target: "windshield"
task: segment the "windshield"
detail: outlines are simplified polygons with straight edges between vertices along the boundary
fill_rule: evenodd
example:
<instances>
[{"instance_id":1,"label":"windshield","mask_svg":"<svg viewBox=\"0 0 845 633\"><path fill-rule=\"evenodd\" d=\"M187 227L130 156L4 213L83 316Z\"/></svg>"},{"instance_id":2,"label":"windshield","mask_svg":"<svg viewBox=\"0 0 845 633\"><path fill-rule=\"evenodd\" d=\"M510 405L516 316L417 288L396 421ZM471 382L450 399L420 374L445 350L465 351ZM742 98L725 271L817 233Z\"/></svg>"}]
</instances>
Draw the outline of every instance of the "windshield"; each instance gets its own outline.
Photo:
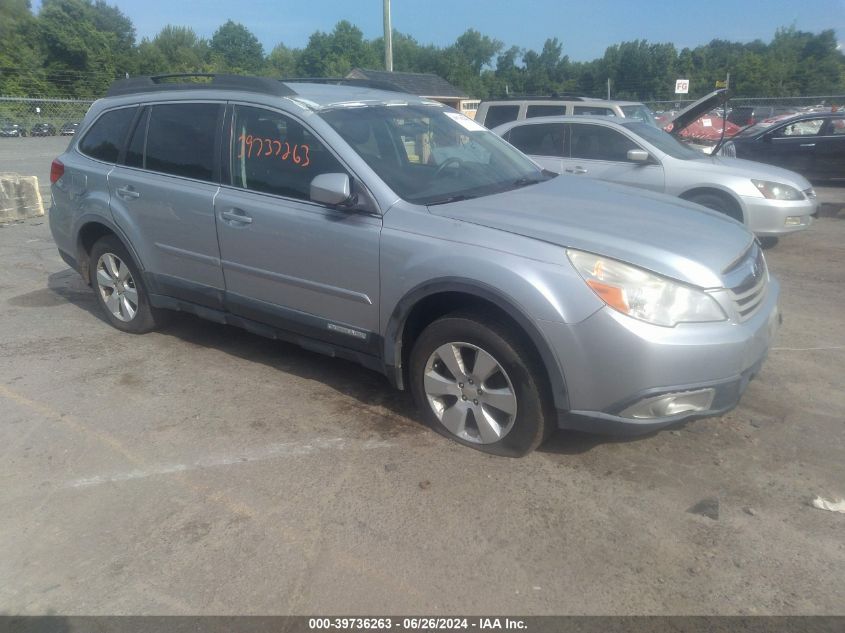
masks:
<instances>
[{"instance_id":1,"label":"windshield","mask_svg":"<svg viewBox=\"0 0 845 633\"><path fill-rule=\"evenodd\" d=\"M706 156L701 152L693 150L685 146L671 135L656 127L647 125L639 122L631 122L629 123L623 123L624 126L647 141L661 151L676 159L687 160L700 159Z\"/></svg>"},{"instance_id":2,"label":"windshield","mask_svg":"<svg viewBox=\"0 0 845 633\"><path fill-rule=\"evenodd\" d=\"M402 105L337 108L320 114L394 192L407 201L419 204L437 204L487 195L535 183L550 177L528 158L490 131L461 114L441 106Z\"/></svg>"},{"instance_id":3,"label":"windshield","mask_svg":"<svg viewBox=\"0 0 845 633\"><path fill-rule=\"evenodd\" d=\"M621 109L625 117L625 118L639 121L647 124L653 127L657 128L654 115L647 107L641 104L636 105L631 105L621 106Z\"/></svg>"}]
</instances>

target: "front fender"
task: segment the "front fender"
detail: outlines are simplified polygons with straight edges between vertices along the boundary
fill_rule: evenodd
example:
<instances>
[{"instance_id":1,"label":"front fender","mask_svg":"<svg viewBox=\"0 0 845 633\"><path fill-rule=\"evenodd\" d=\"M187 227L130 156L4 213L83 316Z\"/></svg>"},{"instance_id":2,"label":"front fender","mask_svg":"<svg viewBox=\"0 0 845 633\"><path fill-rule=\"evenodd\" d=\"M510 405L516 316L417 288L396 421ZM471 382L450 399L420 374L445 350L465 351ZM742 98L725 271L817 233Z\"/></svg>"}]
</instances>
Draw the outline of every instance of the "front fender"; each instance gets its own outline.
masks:
<instances>
[{"instance_id":1,"label":"front fender","mask_svg":"<svg viewBox=\"0 0 845 633\"><path fill-rule=\"evenodd\" d=\"M416 305L427 297L446 292L455 292L479 298L494 304L504 311L522 330L529 338L539 354L549 380L556 406L561 409L568 409L568 402L565 377L557 358L549 343L524 309L513 303L511 299L495 287L473 280L454 277L445 277L423 283L408 292L396 305L387 323L385 330L383 355L388 377L400 388L404 388L404 379L402 361L403 353L402 344L403 336L408 317Z\"/></svg>"}]
</instances>

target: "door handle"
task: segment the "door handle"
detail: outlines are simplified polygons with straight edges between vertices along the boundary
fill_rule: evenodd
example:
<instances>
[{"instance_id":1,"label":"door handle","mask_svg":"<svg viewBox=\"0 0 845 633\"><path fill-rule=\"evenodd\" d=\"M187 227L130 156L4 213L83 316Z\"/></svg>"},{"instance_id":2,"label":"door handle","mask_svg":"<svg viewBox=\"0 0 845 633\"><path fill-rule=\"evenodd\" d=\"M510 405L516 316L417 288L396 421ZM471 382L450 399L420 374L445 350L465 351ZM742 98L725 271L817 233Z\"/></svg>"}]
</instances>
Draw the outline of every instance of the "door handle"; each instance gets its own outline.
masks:
<instances>
[{"instance_id":1,"label":"door handle","mask_svg":"<svg viewBox=\"0 0 845 633\"><path fill-rule=\"evenodd\" d=\"M799 146L804 147L815 147L816 144L814 143L803 143Z\"/></svg>"},{"instance_id":2,"label":"door handle","mask_svg":"<svg viewBox=\"0 0 845 633\"><path fill-rule=\"evenodd\" d=\"M248 224L252 223L253 219L242 211L238 209L230 209L232 210L225 211L221 213L221 217L225 220L232 222L243 224Z\"/></svg>"},{"instance_id":3,"label":"door handle","mask_svg":"<svg viewBox=\"0 0 845 633\"><path fill-rule=\"evenodd\" d=\"M118 188L116 192L121 197L125 199L135 199L139 198L141 194L133 189L130 185L126 187Z\"/></svg>"},{"instance_id":4,"label":"door handle","mask_svg":"<svg viewBox=\"0 0 845 633\"><path fill-rule=\"evenodd\" d=\"M573 168L569 168L565 170L567 173L578 174L586 174L588 170L585 168L578 166L577 166Z\"/></svg>"}]
</instances>

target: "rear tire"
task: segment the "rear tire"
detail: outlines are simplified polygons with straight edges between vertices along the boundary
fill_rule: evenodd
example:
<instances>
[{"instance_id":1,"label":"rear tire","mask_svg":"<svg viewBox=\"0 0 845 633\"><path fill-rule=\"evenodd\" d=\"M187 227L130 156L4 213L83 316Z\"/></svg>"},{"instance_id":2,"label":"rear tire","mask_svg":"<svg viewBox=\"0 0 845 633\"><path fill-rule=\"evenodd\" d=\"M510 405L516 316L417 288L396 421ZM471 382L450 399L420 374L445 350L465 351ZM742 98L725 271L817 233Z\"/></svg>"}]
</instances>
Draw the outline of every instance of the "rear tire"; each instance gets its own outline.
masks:
<instances>
[{"instance_id":1,"label":"rear tire","mask_svg":"<svg viewBox=\"0 0 845 633\"><path fill-rule=\"evenodd\" d=\"M137 334L149 332L163 324L167 312L152 307L139 269L126 248L116 237L110 235L103 237L96 242L91 250L89 260L89 278L98 301L109 323L117 329L125 332Z\"/></svg>"},{"instance_id":2,"label":"rear tire","mask_svg":"<svg viewBox=\"0 0 845 633\"><path fill-rule=\"evenodd\" d=\"M409 364L411 391L429 426L450 439L485 453L503 456L518 457L528 454L541 444L555 427L554 409L546 388L541 365L536 356L508 324L471 313L455 313L436 320L421 333L412 350Z\"/></svg>"}]
</instances>

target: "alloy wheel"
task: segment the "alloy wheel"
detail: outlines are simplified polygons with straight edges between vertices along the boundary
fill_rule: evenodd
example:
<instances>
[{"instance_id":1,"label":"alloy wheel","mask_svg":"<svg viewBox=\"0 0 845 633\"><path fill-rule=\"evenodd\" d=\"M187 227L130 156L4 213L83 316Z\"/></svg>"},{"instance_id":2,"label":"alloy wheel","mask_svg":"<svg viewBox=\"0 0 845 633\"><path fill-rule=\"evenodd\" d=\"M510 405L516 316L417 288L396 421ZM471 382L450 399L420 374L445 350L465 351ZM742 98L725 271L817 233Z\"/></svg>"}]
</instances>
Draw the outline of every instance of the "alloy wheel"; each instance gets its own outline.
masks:
<instances>
[{"instance_id":1,"label":"alloy wheel","mask_svg":"<svg viewBox=\"0 0 845 633\"><path fill-rule=\"evenodd\" d=\"M96 281L99 292L109 312L117 319L124 322L130 322L137 314L139 302L137 287L128 266L116 254L106 252L98 259L96 270Z\"/></svg>"},{"instance_id":2,"label":"alloy wheel","mask_svg":"<svg viewBox=\"0 0 845 633\"><path fill-rule=\"evenodd\" d=\"M517 414L517 398L511 381L501 364L490 354L476 345L463 342L450 342L440 346L430 355L424 371L423 386L428 402L438 419L452 434L466 441L481 444L491 444L499 441L511 431Z\"/></svg>"}]
</instances>

